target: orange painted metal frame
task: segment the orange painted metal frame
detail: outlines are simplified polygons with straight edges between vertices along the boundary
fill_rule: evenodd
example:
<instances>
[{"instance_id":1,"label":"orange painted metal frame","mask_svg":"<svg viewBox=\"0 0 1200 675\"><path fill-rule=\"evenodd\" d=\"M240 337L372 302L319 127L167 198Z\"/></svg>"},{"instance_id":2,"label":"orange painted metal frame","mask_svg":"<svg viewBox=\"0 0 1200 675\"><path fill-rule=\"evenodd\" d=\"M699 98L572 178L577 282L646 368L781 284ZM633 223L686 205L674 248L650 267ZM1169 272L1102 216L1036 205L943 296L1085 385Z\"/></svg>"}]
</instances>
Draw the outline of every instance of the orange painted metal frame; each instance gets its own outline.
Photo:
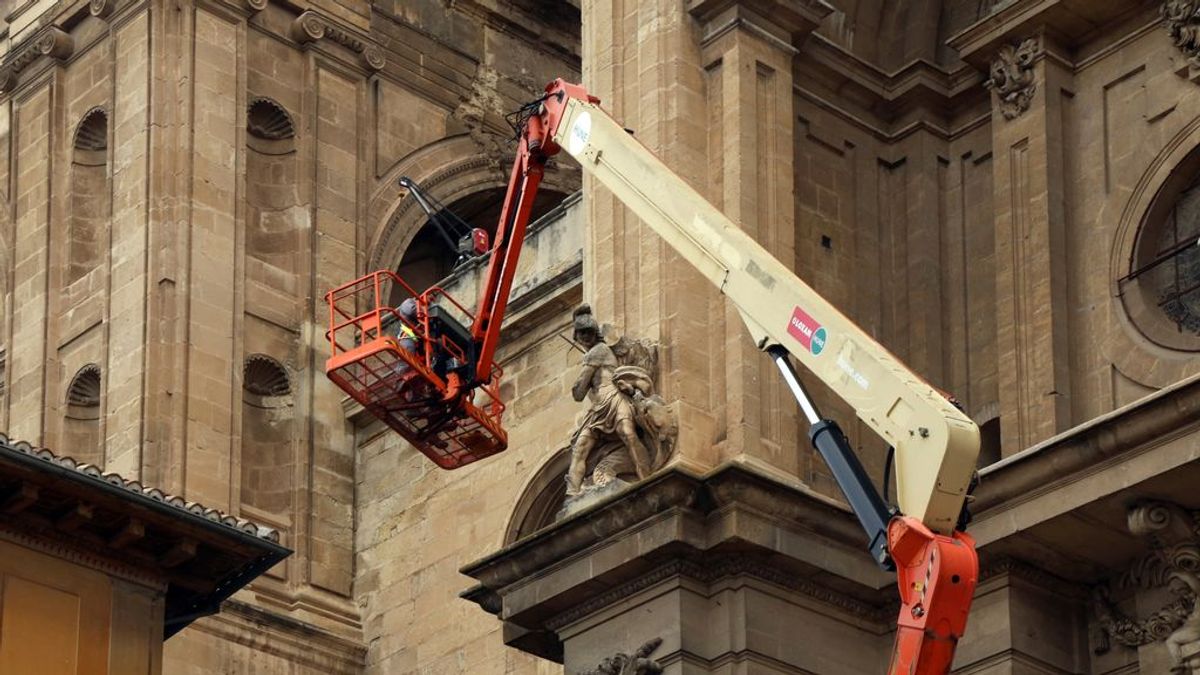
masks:
<instances>
[{"instance_id":1,"label":"orange painted metal frame","mask_svg":"<svg viewBox=\"0 0 1200 675\"><path fill-rule=\"evenodd\" d=\"M469 321L472 314L438 286L418 294L396 274L385 270L374 272L330 291L326 297L329 307L329 357L326 363L327 376L362 406L402 436L443 469L454 469L503 451L507 446L507 435L501 424L505 406L498 395L502 370L494 364L487 382L466 393L458 400L444 401L447 382L433 366L436 358L450 356L463 360L462 348L444 337L435 337L430 329L428 308L435 303L452 309ZM394 290L417 301L418 309L416 322L406 321L386 299ZM404 323L415 335L420 348L411 352L403 348L393 333L384 327L387 322Z\"/></svg>"}]
</instances>

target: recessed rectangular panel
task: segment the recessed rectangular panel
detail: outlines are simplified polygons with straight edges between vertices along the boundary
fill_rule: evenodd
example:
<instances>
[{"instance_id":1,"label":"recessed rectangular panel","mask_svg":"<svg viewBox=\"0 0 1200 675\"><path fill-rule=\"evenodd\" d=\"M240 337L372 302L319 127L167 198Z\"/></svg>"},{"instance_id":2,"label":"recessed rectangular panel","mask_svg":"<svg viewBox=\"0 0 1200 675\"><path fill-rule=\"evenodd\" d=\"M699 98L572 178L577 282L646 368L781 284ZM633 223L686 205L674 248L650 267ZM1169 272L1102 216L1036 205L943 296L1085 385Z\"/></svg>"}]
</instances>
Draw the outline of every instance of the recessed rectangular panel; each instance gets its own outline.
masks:
<instances>
[{"instance_id":1,"label":"recessed rectangular panel","mask_svg":"<svg viewBox=\"0 0 1200 675\"><path fill-rule=\"evenodd\" d=\"M0 673L25 673L40 675L75 675L77 671L80 603L77 595L14 576L8 576L4 582L0 635Z\"/></svg>"}]
</instances>

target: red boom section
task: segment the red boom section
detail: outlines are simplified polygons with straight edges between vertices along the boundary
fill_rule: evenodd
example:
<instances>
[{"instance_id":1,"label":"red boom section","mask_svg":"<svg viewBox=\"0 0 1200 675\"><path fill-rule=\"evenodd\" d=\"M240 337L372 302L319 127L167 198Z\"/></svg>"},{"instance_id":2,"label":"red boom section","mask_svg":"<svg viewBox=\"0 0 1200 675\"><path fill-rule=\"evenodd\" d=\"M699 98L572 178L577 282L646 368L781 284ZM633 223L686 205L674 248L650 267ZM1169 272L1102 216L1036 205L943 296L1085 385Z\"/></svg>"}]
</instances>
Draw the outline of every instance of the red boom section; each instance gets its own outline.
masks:
<instances>
[{"instance_id":1,"label":"red boom section","mask_svg":"<svg viewBox=\"0 0 1200 675\"><path fill-rule=\"evenodd\" d=\"M498 394L501 369L493 364L488 381L455 400L445 401L448 385L445 373L448 364L469 362L468 353L438 322L437 315L457 315L469 324L473 319L469 312L437 286L418 294L394 273L386 270L372 273L327 293L329 309L329 338L331 354L326 364L326 375L367 410L392 428L443 469L453 469L500 452L507 448L507 435L500 423L504 406ZM385 298L399 296L395 305L410 297L417 301L416 321L407 321ZM405 325L418 346L413 351L403 348L397 336Z\"/></svg>"},{"instance_id":2,"label":"red boom section","mask_svg":"<svg viewBox=\"0 0 1200 675\"><path fill-rule=\"evenodd\" d=\"M957 645L964 633L978 578L978 561L974 539L964 532L956 531L952 537L933 533L914 517L900 516L890 522L888 530L889 546L897 571L901 606L889 675L945 675L950 672Z\"/></svg>"},{"instance_id":3,"label":"red boom section","mask_svg":"<svg viewBox=\"0 0 1200 675\"><path fill-rule=\"evenodd\" d=\"M573 98L599 104L599 99L589 95L583 87L565 82L560 78L548 84L536 111L525 122L518 139L518 148L492 248L491 258L480 296L476 319L472 326L472 337L481 345L475 378L479 382L486 382L499 343L500 331L532 208L544 171L544 166L548 158L558 153L560 149L552 140L562 119L568 99Z\"/></svg>"}]
</instances>

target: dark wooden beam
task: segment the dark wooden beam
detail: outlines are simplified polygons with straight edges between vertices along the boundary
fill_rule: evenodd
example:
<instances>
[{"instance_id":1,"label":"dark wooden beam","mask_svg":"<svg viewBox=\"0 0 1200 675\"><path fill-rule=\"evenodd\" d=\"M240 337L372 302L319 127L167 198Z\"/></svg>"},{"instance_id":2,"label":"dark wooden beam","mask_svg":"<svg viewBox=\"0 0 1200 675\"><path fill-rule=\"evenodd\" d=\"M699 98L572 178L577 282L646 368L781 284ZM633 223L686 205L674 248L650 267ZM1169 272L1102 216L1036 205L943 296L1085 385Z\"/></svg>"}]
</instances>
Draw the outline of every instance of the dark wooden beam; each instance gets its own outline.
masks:
<instances>
[{"instance_id":1,"label":"dark wooden beam","mask_svg":"<svg viewBox=\"0 0 1200 675\"><path fill-rule=\"evenodd\" d=\"M164 568L170 569L177 566L195 557L197 549L197 545L195 541L191 539L183 539L160 557L159 564Z\"/></svg>"},{"instance_id":2,"label":"dark wooden beam","mask_svg":"<svg viewBox=\"0 0 1200 675\"><path fill-rule=\"evenodd\" d=\"M109 539L108 545L113 548L119 549L124 547L135 541L142 539L145 535L145 529L144 525L140 520L134 519L130 519L123 528Z\"/></svg>"},{"instance_id":3,"label":"dark wooden beam","mask_svg":"<svg viewBox=\"0 0 1200 675\"><path fill-rule=\"evenodd\" d=\"M22 482L19 488L7 497L0 506L0 511L7 515L15 515L23 511L37 501L39 494L39 488L34 484L27 482Z\"/></svg>"},{"instance_id":4,"label":"dark wooden beam","mask_svg":"<svg viewBox=\"0 0 1200 675\"><path fill-rule=\"evenodd\" d=\"M66 532L72 532L77 529L81 525L92 520L94 514L94 510L93 506L81 502L69 511L58 518L55 522L55 526L60 530Z\"/></svg>"}]
</instances>

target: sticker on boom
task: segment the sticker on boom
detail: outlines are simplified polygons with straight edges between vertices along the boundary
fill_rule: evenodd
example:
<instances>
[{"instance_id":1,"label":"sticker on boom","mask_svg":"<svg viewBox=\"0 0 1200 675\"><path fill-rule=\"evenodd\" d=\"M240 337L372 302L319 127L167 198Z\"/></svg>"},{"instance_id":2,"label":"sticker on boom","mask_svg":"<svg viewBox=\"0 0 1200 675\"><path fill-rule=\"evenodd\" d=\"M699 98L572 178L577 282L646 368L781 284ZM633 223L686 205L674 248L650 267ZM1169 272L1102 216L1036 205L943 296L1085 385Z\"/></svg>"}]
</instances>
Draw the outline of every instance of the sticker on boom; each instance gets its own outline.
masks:
<instances>
[{"instance_id":1,"label":"sticker on boom","mask_svg":"<svg viewBox=\"0 0 1200 675\"><path fill-rule=\"evenodd\" d=\"M788 332L802 345L814 355L820 355L825 346L827 337L826 329L797 305L788 326Z\"/></svg>"}]
</instances>

